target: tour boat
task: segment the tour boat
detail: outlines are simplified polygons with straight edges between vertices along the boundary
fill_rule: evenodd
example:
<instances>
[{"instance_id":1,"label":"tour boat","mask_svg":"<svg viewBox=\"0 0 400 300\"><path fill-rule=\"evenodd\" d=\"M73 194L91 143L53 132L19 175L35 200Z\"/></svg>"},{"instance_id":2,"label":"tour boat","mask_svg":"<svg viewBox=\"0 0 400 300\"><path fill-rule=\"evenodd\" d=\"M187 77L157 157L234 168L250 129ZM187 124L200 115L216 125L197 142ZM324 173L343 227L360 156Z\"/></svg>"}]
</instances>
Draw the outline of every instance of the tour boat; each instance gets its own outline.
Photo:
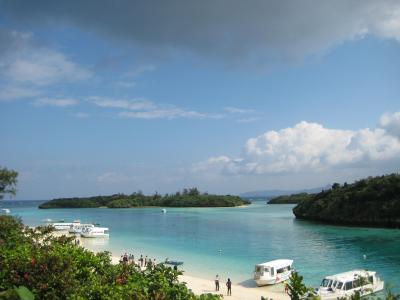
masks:
<instances>
[{"instance_id":1,"label":"tour boat","mask_svg":"<svg viewBox=\"0 0 400 300\"><path fill-rule=\"evenodd\" d=\"M61 231L67 231L71 228L69 227L75 223L65 222L57 222L59 223L54 223L50 224L56 229L54 230Z\"/></svg>"},{"instance_id":2,"label":"tour boat","mask_svg":"<svg viewBox=\"0 0 400 300\"><path fill-rule=\"evenodd\" d=\"M11 212L11 210L7 208L3 208L2 210L1 208L1 212L4 214L10 214Z\"/></svg>"},{"instance_id":3,"label":"tour boat","mask_svg":"<svg viewBox=\"0 0 400 300\"><path fill-rule=\"evenodd\" d=\"M292 272L292 268L293 260L285 259L279 259L255 265L254 279L257 285L260 286L269 285L273 285L288 280Z\"/></svg>"},{"instance_id":4,"label":"tour boat","mask_svg":"<svg viewBox=\"0 0 400 300\"><path fill-rule=\"evenodd\" d=\"M88 227L82 229L81 236L87 238L107 237L109 236L109 232L108 234L109 229L104 227Z\"/></svg>"},{"instance_id":5,"label":"tour boat","mask_svg":"<svg viewBox=\"0 0 400 300\"><path fill-rule=\"evenodd\" d=\"M359 292L361 297L375 293L380 291L384 289L384 282L377 275L375 271L359 270L353 270L347 272L325 277L322 281L320 287L316 289L316 293L321 299L326 300L334 300L340 298L345 298L349 297L353 295L357 292Z\"/></svg>"},{"instance_id":6,"label":"tour boat","mask_svg":"<svg viewBox=\"0 0 400 300\"><path fill-rule=\"evenodd\" d=\"M84 228L91 228L96 227L92 224L76 223L74 222L71 226L70 224L69 233L76 234L81 234Z\"/></svg>"}]
</instances>

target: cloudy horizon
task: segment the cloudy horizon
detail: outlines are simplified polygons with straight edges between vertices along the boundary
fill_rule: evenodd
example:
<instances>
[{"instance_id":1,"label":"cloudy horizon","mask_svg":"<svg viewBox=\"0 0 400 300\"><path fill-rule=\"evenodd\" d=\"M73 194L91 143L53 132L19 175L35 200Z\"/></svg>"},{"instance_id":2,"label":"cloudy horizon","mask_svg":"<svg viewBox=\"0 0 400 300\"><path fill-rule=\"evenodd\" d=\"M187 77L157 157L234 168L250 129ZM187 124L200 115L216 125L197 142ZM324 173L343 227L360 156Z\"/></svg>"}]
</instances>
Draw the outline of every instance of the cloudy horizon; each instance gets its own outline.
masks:
<instances>
[{"instance_id":1,"label":"cloudy horizon","mask_svg":"<svg viewBox=\"0 0 400 300\"><path fill-rule=\"evenodd\" d=\"M256 190L295 190L319 187L336 182L350 182L368 176L380 175L400 171L400 3L394 0L317 2L313 1L201 1L121 1L116 5L109 1L46 1L0 0L0 126L3 139L0 149L0 165L20 172L17 199L32 199L134 192L138 191L168 193L194 186L212 193L236 194Z\"/></svg>"}]
</instances>

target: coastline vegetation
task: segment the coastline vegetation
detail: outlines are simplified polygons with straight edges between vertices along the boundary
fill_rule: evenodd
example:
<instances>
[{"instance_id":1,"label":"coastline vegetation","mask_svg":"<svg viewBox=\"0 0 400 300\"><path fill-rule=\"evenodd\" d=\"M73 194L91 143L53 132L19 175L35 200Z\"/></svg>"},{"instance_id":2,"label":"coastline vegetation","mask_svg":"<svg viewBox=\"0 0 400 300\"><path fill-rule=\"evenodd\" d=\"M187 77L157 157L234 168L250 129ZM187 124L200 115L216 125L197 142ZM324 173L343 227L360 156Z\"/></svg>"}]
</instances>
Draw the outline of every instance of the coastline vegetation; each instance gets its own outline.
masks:
<instances>
[{"instance_id":1,"label":"coastline vegetation","mask_svg":"<svg viewBox=\"0 0 400 300\"><path fill-rule=\"evenodd\" d=\"M135 265L123 263L115 265L111 263L110 254L105 252L95 254L73 243L73 237L55 237L51 235L52 227L38 227L34 229L24 226L19 219L9 216L0 216L0 299L134 299L143 300L147 299L182 300L216 300L221 298L216 295L207 294L196 296L187 288L185 283L178 283L178 275L183 274L161 264L141 272Z\"/></svg>"},{"instance_id":2,"label":"coastline vegetation","mask_svg":"<svg viewBox=\"0 0 400 300\"><path fill-rule=\"evenodd\" d=\"M400 228L400 174L391 174L382 176L365 178L350 184L345 183L341 185L338 183L334 183L331 189L323 191L319 193L310 195L293 208L293 212L296 218L334 224L344 225L365 226L395 228Z\"/></svg>"},{"instance_id":3,"label":"coastline vegetation","mask_svg":"<svg viewBox=\"0 0 400 300\"><path fill-rule=\"evenodd\" d=\"M278 196L273 198L266 203L270 204L297 204L305 200L307 200L311 199L313 194L303 193L299 193L295 194Z\"/></svg>"},{"instance_id":4,"label":"coastline vegetation","mask_svg":"<svg viewBox=\"0 0 400 300\"><path fill-rule=\"evenodd\" d=\"M157 193L153 195L147 196L141 192L137 192L130 195L118 194L107 196L64 198L55 199L45 202L38 207L44 209L55 208L94 208L98 207L119 208L152 207L150 206L159 207L231 207L250 204L250 201L241 198L237 196L227 195L214 195L206 193L200 193L197 188L190 188L174 194L161 195Z\"/></svg>"}]
</instances>

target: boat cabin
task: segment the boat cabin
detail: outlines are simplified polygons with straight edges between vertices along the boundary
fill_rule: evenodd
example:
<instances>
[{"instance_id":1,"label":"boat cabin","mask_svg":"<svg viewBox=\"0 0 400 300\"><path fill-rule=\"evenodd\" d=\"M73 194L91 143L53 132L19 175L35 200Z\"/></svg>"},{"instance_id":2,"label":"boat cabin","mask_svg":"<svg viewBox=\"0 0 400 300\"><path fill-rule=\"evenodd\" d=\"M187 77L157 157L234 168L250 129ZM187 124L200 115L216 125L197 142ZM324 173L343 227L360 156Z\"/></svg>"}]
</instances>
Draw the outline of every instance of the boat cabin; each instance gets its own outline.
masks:
<instances>
[{"instance_id":1,"label":"boat cabin","mask_svg":"<svg viewBox=\"0 0 400 300\"><path fill-rule=\"evenodd\" d=\"M359 270L351 271L325 277L322 281L320 286L317 290L318 295L323 299L328 298L336 299L337 296L343 295L348 296L354 294L357 290L363 295L370 294L383 289L384 283L376 274L377 273L373 271Z\"/></svg>"},{"instance_id":2,"label":"boat cabin","mask_svg":"<svg viewBox=\"0 0 400 300\"><path fill-rule=\"evenodd\" d=\"M289 278L292 271L293 260L285 259L279 259L255 265L254 279L258 286L275 284L286 280Z\"/></svg>"}]
</instances>

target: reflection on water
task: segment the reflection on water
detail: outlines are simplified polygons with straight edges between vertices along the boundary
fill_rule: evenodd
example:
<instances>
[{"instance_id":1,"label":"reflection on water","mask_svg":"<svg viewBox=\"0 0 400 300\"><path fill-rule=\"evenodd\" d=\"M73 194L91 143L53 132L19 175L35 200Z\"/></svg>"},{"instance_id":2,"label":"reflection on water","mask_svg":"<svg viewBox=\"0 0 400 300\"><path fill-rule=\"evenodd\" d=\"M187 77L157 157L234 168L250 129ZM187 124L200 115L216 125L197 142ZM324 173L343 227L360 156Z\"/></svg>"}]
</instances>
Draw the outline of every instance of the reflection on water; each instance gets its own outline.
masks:
<instances>
[{"instance_id":1,"label":"reflection on water","mask_svg":"<svg viewBox=\"0 0 400 300\"><path fill-rule=\"evenodd\" d=\"M363 268L377 271L385 281L398 285L400 281L400 230L330 226L295 220L292 213L292 205L267 205L260 203L241 208L171 208L164 214L157 208L129 209L63 209L39 210L25 203L21 206L9 206L13 212L21 216L27 225L38 225L45 218L70 220L79 219L83 222L95 222L110 228L110 239L85 239L91 246L101 250L107 249L118 255L123 252L153 256L160 260L171 257L184 261L184 269L190 273L212 278L217 274L231 278L236 282L245 282L250 279L255 264L279 258L287 258L294 259L294 266L304 277L307 284L316 286L324 276L342 272L357 268Z\"/></svg>"}]
</instances>

